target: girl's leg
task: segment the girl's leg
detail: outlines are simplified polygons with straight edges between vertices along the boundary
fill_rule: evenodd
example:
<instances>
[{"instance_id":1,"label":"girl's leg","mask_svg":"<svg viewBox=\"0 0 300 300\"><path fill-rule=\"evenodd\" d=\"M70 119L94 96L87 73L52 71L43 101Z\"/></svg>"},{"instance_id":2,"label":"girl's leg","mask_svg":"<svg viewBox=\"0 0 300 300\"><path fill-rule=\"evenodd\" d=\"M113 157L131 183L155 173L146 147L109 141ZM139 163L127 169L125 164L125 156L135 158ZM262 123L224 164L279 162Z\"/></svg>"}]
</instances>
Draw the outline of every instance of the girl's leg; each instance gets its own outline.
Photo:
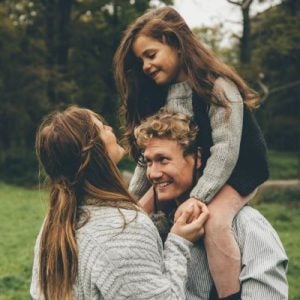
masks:
<instances>
[{"instance_id":1,"label":"girl's leg","mask_svg":"<svg viewBox=\"0 0 300 300\"><path fill-rule=\"evenodd\" d=\"M218 293L219 299L236 293L240 291L240 286L239 277L241 270L241 256L240 251L232 231L232 222L234 217L245 204L250 200L252 195L245 197L240 196L238 192L229 185L225 185L213 199L208 206L210 213L209 219L206 223L205 230L205 236L204 240L210 271Z\"/></svg>"}]
</instances>

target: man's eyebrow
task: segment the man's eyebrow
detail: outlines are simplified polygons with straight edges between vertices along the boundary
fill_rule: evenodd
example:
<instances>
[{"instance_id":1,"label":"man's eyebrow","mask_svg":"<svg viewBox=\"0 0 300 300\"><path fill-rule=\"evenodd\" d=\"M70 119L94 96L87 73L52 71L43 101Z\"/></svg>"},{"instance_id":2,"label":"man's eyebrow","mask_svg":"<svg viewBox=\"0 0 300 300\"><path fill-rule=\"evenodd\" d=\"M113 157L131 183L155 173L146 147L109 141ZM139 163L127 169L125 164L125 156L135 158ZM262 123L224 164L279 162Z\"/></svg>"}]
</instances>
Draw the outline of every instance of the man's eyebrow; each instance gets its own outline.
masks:
<instances>
[{"instance_id":1,"label":"man's eyebrow","mask_svg":"<svg viewBox=\"0 0 300 300\"><path fill-rule=\"evenodd\" d=\"M156 153L152 156L146 155L144 153L144 158L149 160L152 159L150 160L155 160L161 157L163 157L168 156L168 155L162 152L158 152L160 153Z\"/></svg>"}]
</instances>

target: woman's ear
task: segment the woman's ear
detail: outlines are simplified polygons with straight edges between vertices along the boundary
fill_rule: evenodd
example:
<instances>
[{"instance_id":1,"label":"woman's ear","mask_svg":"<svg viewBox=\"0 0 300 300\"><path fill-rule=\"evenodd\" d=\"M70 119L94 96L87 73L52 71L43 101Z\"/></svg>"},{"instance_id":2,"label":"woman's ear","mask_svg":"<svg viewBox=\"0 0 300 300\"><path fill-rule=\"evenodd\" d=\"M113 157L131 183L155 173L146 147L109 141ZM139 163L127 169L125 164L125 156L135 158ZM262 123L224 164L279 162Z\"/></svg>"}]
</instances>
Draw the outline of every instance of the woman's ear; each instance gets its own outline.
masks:
<instances>
[{"instance_id":1,"label":"woman's ear","mask_svg":"<svg viewBox=\"0 0 300 300\"><path fill-rule=\"evenodd\" d=\"M197 150L197 169L201 169L200 168L202 164L201 159L201 147L198 147Z\"/></svg>"}]
</instances>

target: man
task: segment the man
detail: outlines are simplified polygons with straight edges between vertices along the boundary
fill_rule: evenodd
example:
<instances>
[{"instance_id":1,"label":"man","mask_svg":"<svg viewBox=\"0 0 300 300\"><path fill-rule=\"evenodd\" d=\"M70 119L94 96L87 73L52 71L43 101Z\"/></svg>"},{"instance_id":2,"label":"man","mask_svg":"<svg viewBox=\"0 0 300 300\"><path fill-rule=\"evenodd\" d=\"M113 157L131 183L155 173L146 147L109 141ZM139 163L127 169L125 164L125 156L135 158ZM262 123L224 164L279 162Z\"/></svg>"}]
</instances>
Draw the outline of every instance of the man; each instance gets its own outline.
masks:
<instances>
[{"instance_id":1,"label":"man","mask_svg":"<svg viewBox=\"0 0 300 300\"><path fill-rule=\"evenodd\" d=\"M135 131L137 143L144 152L144 156L147 167L147 176L154 188L154 198L146 196L142 198L140 202L147 212L154 212L154 223L158 220L156 216L157 208L163 211L169 222L174 216L174 210L186 199L197 178L201 164L201 154L195 143L197 132L197 128L187 116L179 113L170 113L162 110L159 113L145 120ZM288 299L288 287L286 275L287 267L287 257L278 235L265 218L256 210L246 205L236 216L233 223L233 229L241 252L242 262L240 277L241 287L241 300L271 300ZM186 299L192 300L199 299L217 299L212 294L213 283L210 274L203 241L199 241L192 250L192 258L188 268L188 277L186 293ZM167 222L160 220L158 228Z\"/></svg>"}]
</instances>

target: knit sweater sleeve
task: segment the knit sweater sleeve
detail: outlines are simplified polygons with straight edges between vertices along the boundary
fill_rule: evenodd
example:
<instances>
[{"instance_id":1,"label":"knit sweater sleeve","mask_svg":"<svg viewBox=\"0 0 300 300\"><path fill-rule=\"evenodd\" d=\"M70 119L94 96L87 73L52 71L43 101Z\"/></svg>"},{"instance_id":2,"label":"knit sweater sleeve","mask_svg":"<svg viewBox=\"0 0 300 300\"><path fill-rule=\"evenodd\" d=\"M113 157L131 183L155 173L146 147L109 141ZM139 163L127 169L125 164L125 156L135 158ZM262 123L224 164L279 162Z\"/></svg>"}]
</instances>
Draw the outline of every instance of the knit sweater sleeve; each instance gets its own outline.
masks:
<instances>
[{"instance_id":1,"label":"knit sweater sleeve","mask_svg":"<svg viewBox=\"0 0 300 300\"><path fill-rule=\"evenodd\" d=\"M203 174L199 179L197 184L191 192L190 196L209 203L216 194L226 182L229 178L238 160L241 139L243 119L243 100L235 84L232 82L223 78L218 78L215 83L214 90L214 94L219 98L228 102L230 106L230 111L228 115L226 108L211 104L209 111L210 125L211 124L213 145L210 149L210 156L204 169Z\"/></svg>"},{"instance_id":2,"label":"knit sweater sleeve","mask_svg":"<svg viewBox=\"0 0 300 300\"><path fill-rule=\"evenodd\" d=\"M142 164L137 164L133 175L130 181L129 188L129 192L139 199L140 198L144 195L151 185L146 176L146 165Z\"/></svg>"},{"instance_id":3,"label":"knit sweater sleeve","mask_svg":"<svg viewBox=\"0 0 300 300\"><path fill-rule=\"evenodd\" d=\"M133 299L137 300L142 299L164 300L185 299L185 286L187 274L187 263L190 258L190 249L191 243L173 234L169 234L164 251L156 229L149 219L144 217L138 228L135 225L121 233L121 239L116 239L108 244L106 251L99 251L99 257L95 262L92 276L97 279L96 284L104 299Z\"/></svg>"}]
</instances>

